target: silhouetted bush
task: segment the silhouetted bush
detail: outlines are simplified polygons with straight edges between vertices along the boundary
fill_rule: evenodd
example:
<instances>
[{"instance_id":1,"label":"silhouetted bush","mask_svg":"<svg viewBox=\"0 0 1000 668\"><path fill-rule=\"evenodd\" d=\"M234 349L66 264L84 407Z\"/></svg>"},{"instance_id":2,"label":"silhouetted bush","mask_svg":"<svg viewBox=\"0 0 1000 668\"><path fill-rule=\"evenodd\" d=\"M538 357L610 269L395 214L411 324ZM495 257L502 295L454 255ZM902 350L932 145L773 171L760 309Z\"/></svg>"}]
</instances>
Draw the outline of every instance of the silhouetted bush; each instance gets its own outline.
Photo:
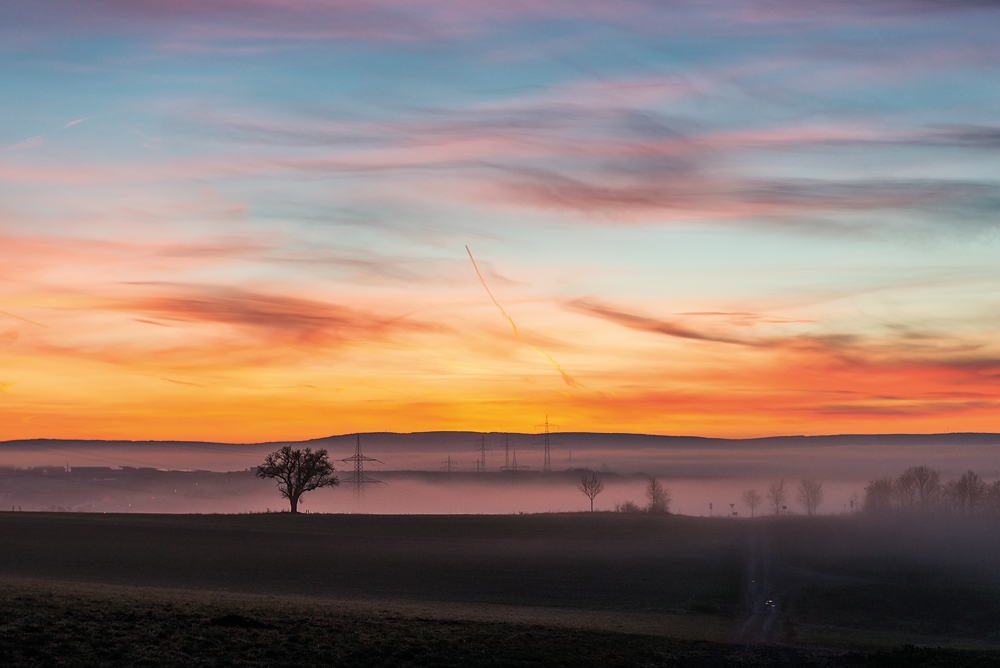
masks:
<instances>
[{"instance_id":1,"label":"silhouetted bush","mask_svg":"<svg viewBox=\"0 0 1000 668\"><path fill-rule=\"evenodd\" d=\"M626 501L620 504L616 504L615 511L619 513L640 513L645 512L639 505L632 501Z\"/></svg>"}]
</instances>

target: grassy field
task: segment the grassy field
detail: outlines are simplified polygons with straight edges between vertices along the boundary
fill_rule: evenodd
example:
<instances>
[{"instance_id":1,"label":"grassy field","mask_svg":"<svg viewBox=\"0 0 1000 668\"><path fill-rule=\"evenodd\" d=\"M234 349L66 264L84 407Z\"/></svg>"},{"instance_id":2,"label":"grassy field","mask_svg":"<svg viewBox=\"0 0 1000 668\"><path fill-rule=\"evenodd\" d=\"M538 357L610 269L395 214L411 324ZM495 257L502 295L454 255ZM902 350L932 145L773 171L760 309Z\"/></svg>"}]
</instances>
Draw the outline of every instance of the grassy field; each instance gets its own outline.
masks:
<instances>
[{"instance_id":1,"label":"grassy field","mask_svg":"<svg viewBox=\"0 0 1000 668\"><path fill-rule=\"evenodd\" d=\"M891 646L905 643L1000 650L1000 536L995 525L985 520L899 518L882 522L837 518L799 519L771 524L774 548L779 564L778 580L788 600L784 606L786 641L834 646Z\"/></svg>"},{"instance_id":2,"label":"grassy field","mask_svg":"<svg viewBox=\"0 0 1000 668\"><path fill-rule=\"evenodd\" d=\"M719 522L706 532L704 523L689 518L587 514L512 516L244 515L191 516L0 513L0 575L52 580L369 600L403 600L462 604L540 607L688 616L693 609L707 628L715 617L721 628L733 613L740 586L740 527Z\"/></svg>"},{"instance_id":3,"label":"grassy field","mask_svg":"<svg viewBox=\"0 0 1000 668\"><path fill-rule=\"evenodd\" d=\"M757 523L720 519L592 514L501 516L226 515L185 516L0 513L0 665L87 665L654 666L1000 666L996 555L977 529L911 527L898 534L859 521L834 518ZM745 612L740 606L750 530L766 532L774 587L782 601L782 631L777 645L754 647L726 642Z\"/></svg>"}]
</instances>

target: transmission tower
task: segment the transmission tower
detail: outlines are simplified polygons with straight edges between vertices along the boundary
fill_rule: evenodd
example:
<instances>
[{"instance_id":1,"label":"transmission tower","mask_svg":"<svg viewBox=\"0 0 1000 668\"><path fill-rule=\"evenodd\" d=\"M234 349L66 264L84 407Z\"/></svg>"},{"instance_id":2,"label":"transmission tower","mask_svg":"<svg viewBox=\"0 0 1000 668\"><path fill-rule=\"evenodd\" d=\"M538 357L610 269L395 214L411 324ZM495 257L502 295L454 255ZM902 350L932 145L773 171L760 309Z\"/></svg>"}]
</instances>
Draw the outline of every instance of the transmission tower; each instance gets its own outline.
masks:
<instances>
[{"instance_id":1,"label":"transmission tower","mask_svg":"<svg viewBox=\"0 0 1000 668\"><path fill-rule=\"evenodd\" d=\"M446 473L451 473L457 470L457 465L448 454L447 461L442 464L442 470L448 472Z\"/></svg>"},{"instance_id":2,"label":"transmission tower","mask_svg":"<svg viewBox=\"0 0 1000 668\"><path fill-rule=\"evenodd\" d=\"M542 425L536 425L536 428L542 428L542 439L534 444L537 445L542 445L544 453L543 460L543 471L547 472L551 471L551 462L550 449L552 445L561 445L558 441L553 440L551 430L558 429L558 425L550 424L547 415L545 421Z\"/></svg>"},{"instance_id":3,"label":"transmission tower","mask_svg":"<svg viewBox=\"0 0 1000 668\"><path fill-rule=\"evenodd\" d=\"M382 481L371 478L364 473L364 462L373 462L381 464L384 463L374 458L368 457L361 453L360 434L357 437L356 449L355 454L339 461L346 462L353 462L354 469L347 482L354 486L354 492L356 497L363 497L363 487L367 484L384 484Z\"/></svg>"},{"instance_id":4,"label":"transmission tower","mask_svg":"<svg viewBox=\"0 0 1000 668\"><path fill-rule=\"evenodd\" d=\"M479 454L479 458L476 462L475 467L476 472L484 473L486 470L486 453L491 449L488 442L487 436L483 433L479 438L476 448Z\"/></svg>"},{"instance_id":5,"label":"transmission tower","mask_svg":"<svg viewBox=\"0 0 1000 668\"><path fill-rule=\"evenodd\" d=\"M524 465L519 465L516 458L516 450L514 450L513 455L509 463L502 468L502 470L510 472L512 482L516 481L517 473L520 470L528 469L531 467Z\"/></svg>"}]
</instances>

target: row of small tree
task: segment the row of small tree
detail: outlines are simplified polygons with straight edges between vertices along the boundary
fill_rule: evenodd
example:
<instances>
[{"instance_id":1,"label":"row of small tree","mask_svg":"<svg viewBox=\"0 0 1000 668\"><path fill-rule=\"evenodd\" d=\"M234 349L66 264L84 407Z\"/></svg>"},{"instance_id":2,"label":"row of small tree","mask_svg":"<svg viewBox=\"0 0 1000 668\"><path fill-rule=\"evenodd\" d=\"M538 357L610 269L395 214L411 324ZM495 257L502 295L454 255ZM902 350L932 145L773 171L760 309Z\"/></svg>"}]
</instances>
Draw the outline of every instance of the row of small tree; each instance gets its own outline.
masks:
<instances>
[{"instance_id":1,"label":"row of small tree","mask_svg":"<svg viewBox=\"0 0 1000 668\"><path fill-rule=\"evenodd\" d=\"M672 501L671 491L654 477L650 477L645 488L645 495L649 503L644 509L631 500L616 505L616 512L623 513L635 513L646 512L654 514L669 514L669 506ZM584 476L578 486L579 490L589 498L592 512L594 511L594 499L604 488L604 483L597 474L593 473L589 476Z\"/></svg>"},{"instance_id":2,"label":"row of small tree","mask_svg":"<svg viewBox=\"0 0 1000 668\"><path fill-rule=\"evenodd\" d=\"M763 496L757 489L746 489L742 494L743 503L751 510L751 517L766 498L770 510L776 515L786 514L787 510L787 501L792 491L783 479L771 482ZM649 502L648 507L642 508L630 500L616 506L616 512L625 513L647 512L652 513L668 513L672 497L669 489L665 488L655 477L650 477L645 490L645 495ZM808 515L815 515L824 495L822 483L813 479L802 479L795 491L795 498L803 507ZM590 498L592 512L594 499L605 487L596 474L582 479L579 489Z\"/></svg>"},{"instance_id":3,"label":"row of small tree","mask_svg":"<svg viewBox=\"0 0 1000 668\"><path fill-rule=\"evenodd\" d=\"M756 509L766 498L768 509L772 511L774 515L784 514L787 510L787 502L791 491L784 480L780 479L770 483L763 497L756 489L749 489L744 491L741 496L744 504L749 508L753 517ZM802 479L795 491L795 498L810 516L816 514L818 507L822 502L824 494L822 483L813 479Z\"/></svg>"},{"instance_id":4,"label":"row of small tree","mask_svg":"<svg viewBox=\"0 0 1000 668\"><path fill-rule=\"evenodd\" d=\"M964 514L989 513L1000 514L1000 479L989 484L971 469L954 480L942 482L940 471L924 466L913 466L894 479L886 475L872 480L865 489L863 510L873 515L894 512L927 513L936 512L954 512ZM756 509L766 501L766 508L775 515L785 514L792 491L783 479L772 481L763 495L756 489L746 489L740 497L754 517ZM668 512L671 501L670 491L654 478L650 478L645 493L649 503L645 510L630 500L616 506L617 512ZM794 491L794 497L808 515L815 515L824 496L822 483L814 479L802 479ZM603 488L603 484L595 474L585 479L579 488L590 497L592 511L594 498Z\"/></svg>"},{"instance_id":5,"label":"row of small tree","mask_svg":"<svg viewBox=\"0 0 1000 668\"><path fill-rule=\"evenodd\" d=\"M776 515L786 514L787 502L791 491L783 479L771 482L763 497L757 489L746 489L742 494L742 501L750 509L752 518L756 510L766 498L770 510ZM650 477L645 490L645 495L649 502L645 509L632 501L617 504L615 510L620 513L636 513L640 512L659 513L668 513L672 497L669 489L665 488L655 477ZM807 515L815 515L824 495L822 483L813 479L802 479L795 491L795 498L806 510ZM590 499L592 512L594 509L594 499L604 488L604 484L596 473L583 477L578 489Z\"/></svg>"},{"instance_id":6,"label":"row of small tree","mask_svg":"<svg viewBox=\"0 0 1000 668\"><path fill-rule=\"evenodd\" d=\"M885 476L874 479L866 486L863 507L864 511L871 514L885 514L893 512L923 513L942 512L953 512L968 514L989 512L1000 513L1000 481L988 483L972 470L963 473L958 479L942 482L940 472L926 466L915 466L907 469L895 479Z\"/></svg>"}]
</instances>

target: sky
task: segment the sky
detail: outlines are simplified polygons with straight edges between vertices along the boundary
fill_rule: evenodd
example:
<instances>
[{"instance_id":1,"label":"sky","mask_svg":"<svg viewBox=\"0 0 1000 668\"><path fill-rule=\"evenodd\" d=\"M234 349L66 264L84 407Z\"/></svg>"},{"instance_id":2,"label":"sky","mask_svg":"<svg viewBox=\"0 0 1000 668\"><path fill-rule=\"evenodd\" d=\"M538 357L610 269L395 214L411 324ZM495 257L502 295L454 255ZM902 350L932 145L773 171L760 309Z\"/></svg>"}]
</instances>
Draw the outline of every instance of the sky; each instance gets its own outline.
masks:
<instances>
[{"instance_id":1,"label":"sky","mask_svg":"<svg viewBox=\"0 0 1000 668\"><path fill-rule=\"evenodd\" d=\"M0 4L0 421L0 438L165 439L260 442L363 431L531 431L547 417L565 430L740 437L792 434L1000 431L1000 4L987 1L516 2L292 0L57 0Z\"/></svg>"}]
</instances>

